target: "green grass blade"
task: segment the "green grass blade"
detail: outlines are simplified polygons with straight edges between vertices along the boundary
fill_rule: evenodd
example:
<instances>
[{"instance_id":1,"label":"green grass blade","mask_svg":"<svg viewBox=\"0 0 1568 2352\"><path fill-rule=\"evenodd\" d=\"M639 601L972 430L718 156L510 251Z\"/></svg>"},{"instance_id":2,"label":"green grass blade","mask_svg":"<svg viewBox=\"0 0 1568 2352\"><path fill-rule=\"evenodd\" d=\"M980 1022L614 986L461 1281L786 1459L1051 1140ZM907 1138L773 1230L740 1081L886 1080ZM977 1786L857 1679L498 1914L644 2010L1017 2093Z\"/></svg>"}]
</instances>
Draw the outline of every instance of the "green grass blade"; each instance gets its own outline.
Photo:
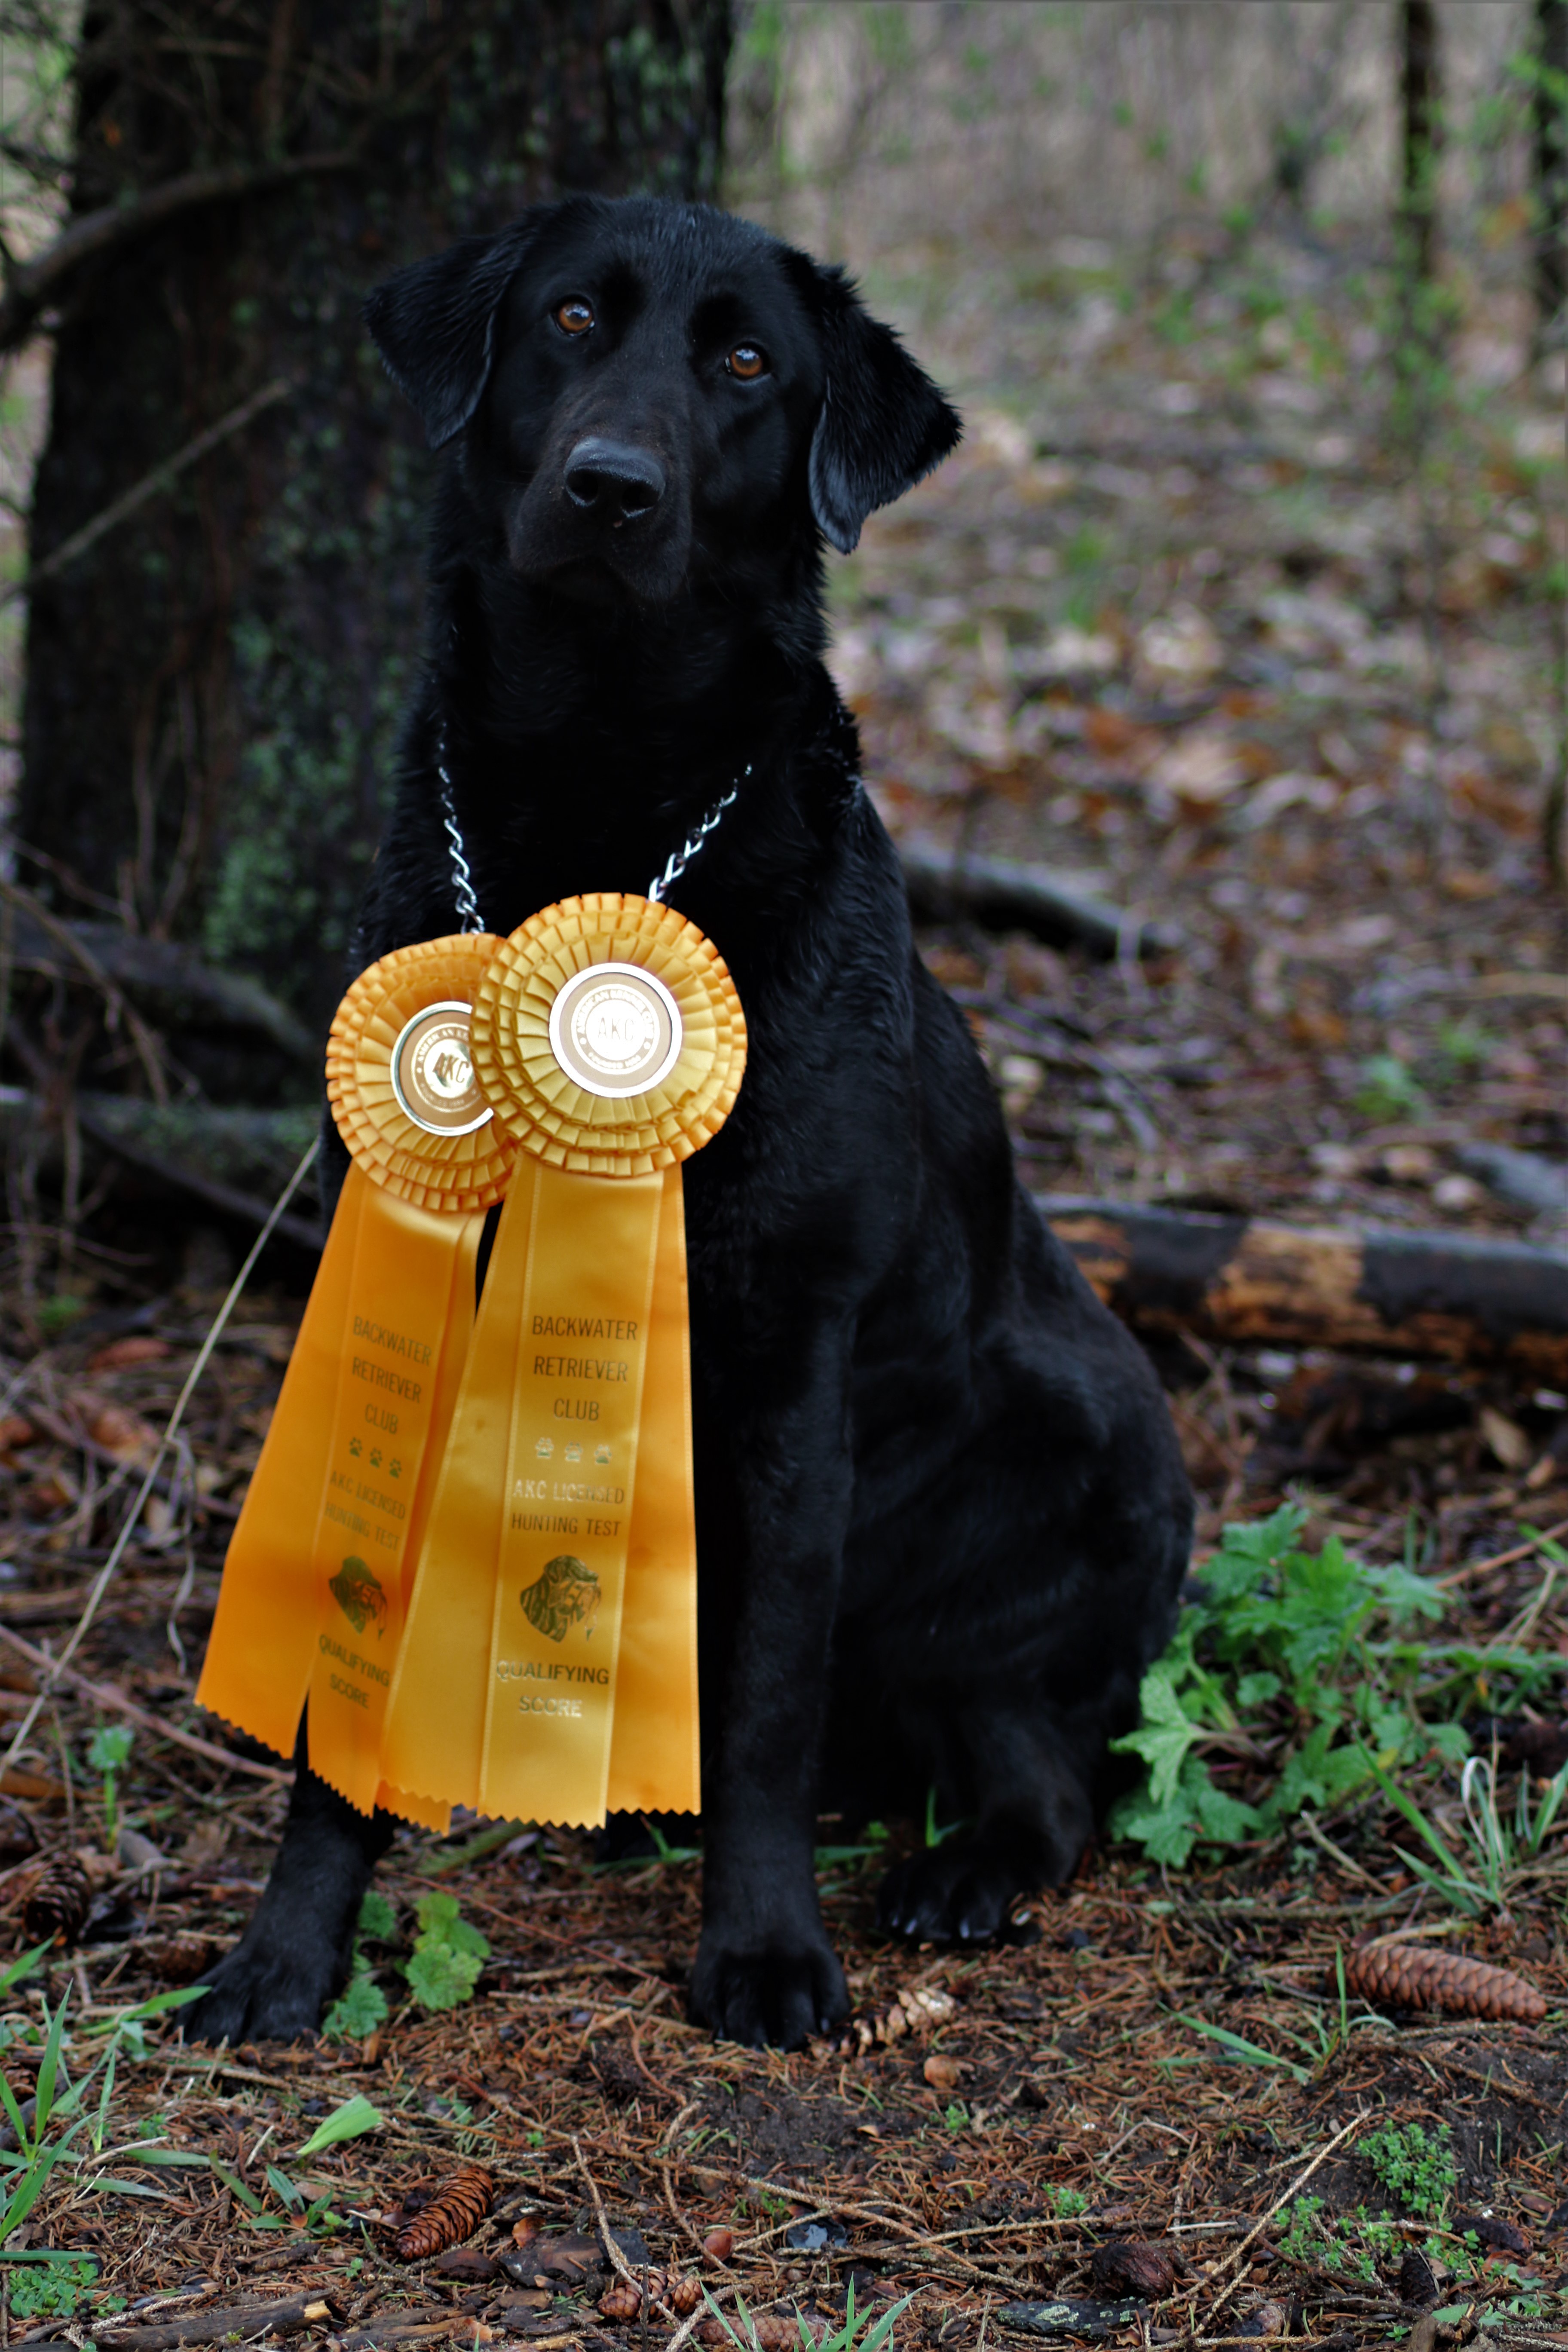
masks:
<instances>
[{"instance_id":1,"label":"green grass blade","mask_svg":"<svg viewBox=\"0 0 1568 2352\"><path fill-rule=\"evenodd\" d=\"M1228 2030L1184 2013L1178 2013L1179 2020L1201 2034L1214 2040L1247 2063L1275 2067L1289 2073L1298 2082L1305 2083L1310 2079L1310 2070L1250 2042Z\"/></svg>"},{"instance_id":2,"label":"green grass blade","mask_svg":"<svg viewBox=\"0 0 1568 2352\"><path fill-rule=\"evenodd\" d=\"M322 2120L297 2153L302 2158L317 2154L329 2147L381 2127L384 2120L383 2116L363 2095L357 2094Z\"/></svg>"},{"instance_id":3,"label":"green grass blade","mask_svg":"<svg viewBox=\"0 0 1568 2352\"><path fill-rule=\"evenodd\" d=\"M35 2137L41 2141L53 2105L68 1996L68 1986L62 1993L49 2024L43 2059L39 2068L36 2089ZM46 2003L44 2014L48 2015Z\"/></svg>"},{"instance_id":4,"label":"green grass blade","mask_svg":"<svg viewBox=\"0 0 1568 2352\"><path fill-rule=\"evenodd\" d=\"M7 1991L21 1979L36 1969L50 1948L52 1938L18 1956L0 1972L0 1994Z\"/></svg>"},{"instance_id":5,"label":"green grass blade","mask_svg":"<svg viewBox=\"0 0 1568 2352\"><path fill-rule=\"evenodd\" d=\"M209 2168L224 2186L238 2200L251 2215L260 2215L262 2211L262 2200L228 2168L215 2157L208 2155L206 2161Z\"/></svg>"}]
</instances>

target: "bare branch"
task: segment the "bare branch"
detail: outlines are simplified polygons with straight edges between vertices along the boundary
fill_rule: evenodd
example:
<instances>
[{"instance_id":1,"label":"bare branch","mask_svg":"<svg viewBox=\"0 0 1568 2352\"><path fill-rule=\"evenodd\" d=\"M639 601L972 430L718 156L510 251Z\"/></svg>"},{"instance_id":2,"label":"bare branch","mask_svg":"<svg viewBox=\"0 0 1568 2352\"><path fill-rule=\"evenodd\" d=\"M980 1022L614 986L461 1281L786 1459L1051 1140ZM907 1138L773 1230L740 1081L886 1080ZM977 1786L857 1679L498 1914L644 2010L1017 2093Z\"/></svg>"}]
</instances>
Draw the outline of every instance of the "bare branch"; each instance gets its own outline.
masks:
<instances>
[{"instance_id":1,"label":"bare branch","mask_svg":"<svg viewBox=\"0 0 1568 2352\"><path fill-rule=\"evenodd\" d=\"M38 312L78 268L144 235L177 214L206 204L231 201L299 178L355 169L360 158L351 150L294 157L262 165L194 172L177 176L128 203L103 205L76 220L39 254L16 270L0 303L0 350L13 346L26 334Z\"/></svg>"},{"instance_id":2,"label":"bare branch","mask_svg":"<svg viewBox=\"0 0 1568 2352\"><path fill-rule=\"evenodd\" d=\"M0 612L13 602L30 593L38 583L60 572L209 451L237 432L268 406L288 396L294 387L288 378L277 378L143 477L134 486L35 565L24 579L0 588Z\"/></svg>"},{"instance_id":3,"label":"bare branch","mask_svg":"<svg viewBox=\"0 0 1568 2352\"><path fill-rule=\"evenodd\" d=\"M20 911L26 911L81 970L103 997L112 1024L122 1022L134 1044L155 1102L167 1103L167 1087L156 1040L89 948L27 888L0 876L0 898Z\"/></svg>"}]
</instances>

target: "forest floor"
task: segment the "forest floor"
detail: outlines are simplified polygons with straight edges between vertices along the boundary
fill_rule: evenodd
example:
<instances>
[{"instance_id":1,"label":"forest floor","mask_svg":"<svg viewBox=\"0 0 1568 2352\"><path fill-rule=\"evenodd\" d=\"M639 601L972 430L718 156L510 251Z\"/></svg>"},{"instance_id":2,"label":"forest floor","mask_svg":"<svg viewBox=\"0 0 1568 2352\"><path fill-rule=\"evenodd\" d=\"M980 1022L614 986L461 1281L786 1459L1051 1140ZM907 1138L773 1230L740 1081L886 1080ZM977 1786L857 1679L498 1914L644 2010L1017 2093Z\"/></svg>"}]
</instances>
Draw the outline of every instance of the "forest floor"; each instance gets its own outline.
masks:
<instances>
[{"instance_id":1,"label":"forest floor","mask_svg":"<svg viewBox=\"0 0 1568 2352\"><path fill-rule=\"evenodd\" d=\"M117 2049L42 2141L58 2153L7 2254L78 2253L79 2270L8 2260L0 2334L153 2347L279 2332L359 2345L416 2341L668 2344L669 2314L631 2326L599 2315L607 2220L624 2263L700 2275L721 2309L840 2320L847 2285L905 2341L973 2349L1020 2331L1135 2344L1303 2335L1320 2345L1568 2345L1568 1817L1463 1900L1433 1889L1395 1849L1415 1834L1380 1792L1199 1848L1182 1868L1106 1841L993 1952L892 1949L871 1931L875 1881L910 1828L822 1853L822 1899L869 2042L784 2055L717 2045L684 2020L700 1866L690 1854L599 1866L588 1839L509 1824L402 1834L378 1880L392 1906L365 1951L392 2013L359 2039L212 2053L135 2005L200 1977L255 1905L287 1789L191 1703L223 1554L302 1306L278 1273L243 1298L67 1680L4 1772L0 1921L19 1957L45 1862L86 1854L88 1917L0 1991L5 2075L26 2098L62 2001L72 2083ZM1562 1204L1511 1202L1486 1144L1563 1174L1564 910L1542 854L1541 803L1552 739L1551 605L1563 580L1561 390L1518 372L1508 299L1476 293L1416 431L1391 408L1388 331L1373 274L1324 246L1194 227L1136 270L1081 238L1029 257L884 255L870 280L970 412L961 456L869 530L836 583L838 673L863 721L871 784L895 831L1070 870L1179 942L1120 962L952 925L921 936L991 1055L1028 1181L1039 1191L1561 1239ZM1471 1726L1500 1714L1496 1821L1530 1826L1568 1753L1568 1636L1556 1540L1568 1524L1568 1402L1499 1371L1170 1341L1160 1359L1203 1504L1200 1552L1292 1495L1308 1513L1302 1541L1425 1574L1447 1612L1426 1635L1470 1659L1450 1712ZM225 1287L219 1237L137 1263L85 1236L86 1313L47 1342L13 1298L0 1412L0 1727L19 1725L45 1661L70 1633ZM1409 2012L1342 1991L1345 1958L1385 1933L1505 1964L1545 1997L1533 2023ZM472 1998L422 2011L401 1964L430 1893L449 1894L490 1947ZM464 2248L399 2262L386 2225L467 2159L494 2175L495 2211ZM1457 1853L1466 1835L1456 1771L1429 1760L1409 1782ZM901 2038L874 2038L912 1990L949 1995ZM358 2097L362 2133L306 2155L311 2132Z\"/></svg>"}]
</instances>

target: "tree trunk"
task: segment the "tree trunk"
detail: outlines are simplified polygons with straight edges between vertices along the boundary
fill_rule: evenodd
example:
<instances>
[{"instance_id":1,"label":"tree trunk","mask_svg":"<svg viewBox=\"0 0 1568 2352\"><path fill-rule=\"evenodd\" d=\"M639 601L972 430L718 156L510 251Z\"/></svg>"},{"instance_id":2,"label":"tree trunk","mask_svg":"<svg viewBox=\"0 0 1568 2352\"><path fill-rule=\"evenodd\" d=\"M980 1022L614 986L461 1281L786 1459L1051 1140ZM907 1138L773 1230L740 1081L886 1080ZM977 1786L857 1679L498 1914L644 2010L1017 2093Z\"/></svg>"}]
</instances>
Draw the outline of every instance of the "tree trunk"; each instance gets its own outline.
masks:
<instances>
[{"instance_id":1,"label":"tree trunk","mask_svg":"<svg viewBox=\"0 0 1568 2352\"><path fill-rule=\"evenodd\" d=\"M1568 332L1568 0L1536 0L1537 75L1533 103L1536 214L1534 231L1534 273L1538 351L1562 348Z\"/></svg>"},{"instance_id":2,"label":"tree trunk","mask_svg":"<svg viewBox=\"0 0 1568 2352\"><path fill-rule=\"evenodd\" d=\"M292 385L31 594L20 840L51 860L40 887L64 912L115 903L132 929L191 942L213 966L258 975L320 1035L342 992L343 954L381 824L396 718L419 646L424 514L433 470L411 411L383 373L358 317L364 291L392 269L462 235L496 229L531 201L566 188L712 195L718 170L730 0L435 0L374 8L356 0L255 0L254 6L89 0L79 55L74 215L83 219L198 173L234 194L192 202L73 270L59 293L50 433L37 474L30 550L36 565L148 474L280 375ZM242 1086L244 1063L227 1067L214 1092Z\"/></svg>"},{"instance_id":3,"label":"tree trunk","mask_svg":"<svg viewBox=\"0 0 1568 2352\"><path fill-rule=\"evenodd\" d=\"M1441 138L1441 89L1439 36L1436 0L1402 0L1403 45L1401 83L1404 127L1403 177L1403 213L1407 268L1419 281L1431 280L1436 268L1437 218L1436 183Z\"/></svg>"}]
</instances>

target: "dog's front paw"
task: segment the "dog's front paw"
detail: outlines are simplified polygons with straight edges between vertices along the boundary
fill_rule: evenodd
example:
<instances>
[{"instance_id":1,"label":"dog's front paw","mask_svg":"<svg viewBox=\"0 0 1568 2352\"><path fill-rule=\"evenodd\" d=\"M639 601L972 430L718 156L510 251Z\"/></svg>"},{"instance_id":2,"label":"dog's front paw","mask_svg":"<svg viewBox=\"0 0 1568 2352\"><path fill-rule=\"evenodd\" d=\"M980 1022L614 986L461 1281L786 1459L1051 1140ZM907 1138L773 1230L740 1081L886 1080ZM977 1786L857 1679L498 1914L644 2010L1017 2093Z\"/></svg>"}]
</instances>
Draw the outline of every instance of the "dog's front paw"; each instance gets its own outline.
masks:
<instances>
[{"instance_id":1,"label":"dog's front paw","mask_svg":"<svg viewBox=\"0 0 1568 2352\"><path fill-rule=\"evenodd\" d=\"M693 1973L690 2006L694 2021L710 2026L718 2036L752 2047L799 2048L812 2034L827 2034L848 2015L849 2002L842 1969L825 1939L779 1941L751 1950L739 1949L721 1937L703 1934Z\"/></svg>"},{"instance_id":2,"label":"dog's front paw","mask_svg":"<svg viewBox=\"0 0 1568 2352\"><path fill-rule=\"evenodd\" d=\"M226 2040L234 2047L246 2041L289 2041L316 2034L324 2008L336 1990L336 1955L323 1948L312 1951L308 1938L290 1943L266 1934L257 1935L256 1925L205 1978L209 1990L182 2012L185 2038L216 2043Z\"/></svg>"},{"instance_id":3,"label":"dog's front paw","mask_svg":"<svg viewBox=\"0 0 1568 2352\"><path fill-rule=\"evenodd\" d=\"M952 1841L919 1853L890 1870L878 1893L877 1921L882 1932L922 1942L984 1941L997 1937L1008 1928L1012 1906L1019 1895L1034 1891L1016 1858L977 1842Z\"/></svg>"}]
</instances>

